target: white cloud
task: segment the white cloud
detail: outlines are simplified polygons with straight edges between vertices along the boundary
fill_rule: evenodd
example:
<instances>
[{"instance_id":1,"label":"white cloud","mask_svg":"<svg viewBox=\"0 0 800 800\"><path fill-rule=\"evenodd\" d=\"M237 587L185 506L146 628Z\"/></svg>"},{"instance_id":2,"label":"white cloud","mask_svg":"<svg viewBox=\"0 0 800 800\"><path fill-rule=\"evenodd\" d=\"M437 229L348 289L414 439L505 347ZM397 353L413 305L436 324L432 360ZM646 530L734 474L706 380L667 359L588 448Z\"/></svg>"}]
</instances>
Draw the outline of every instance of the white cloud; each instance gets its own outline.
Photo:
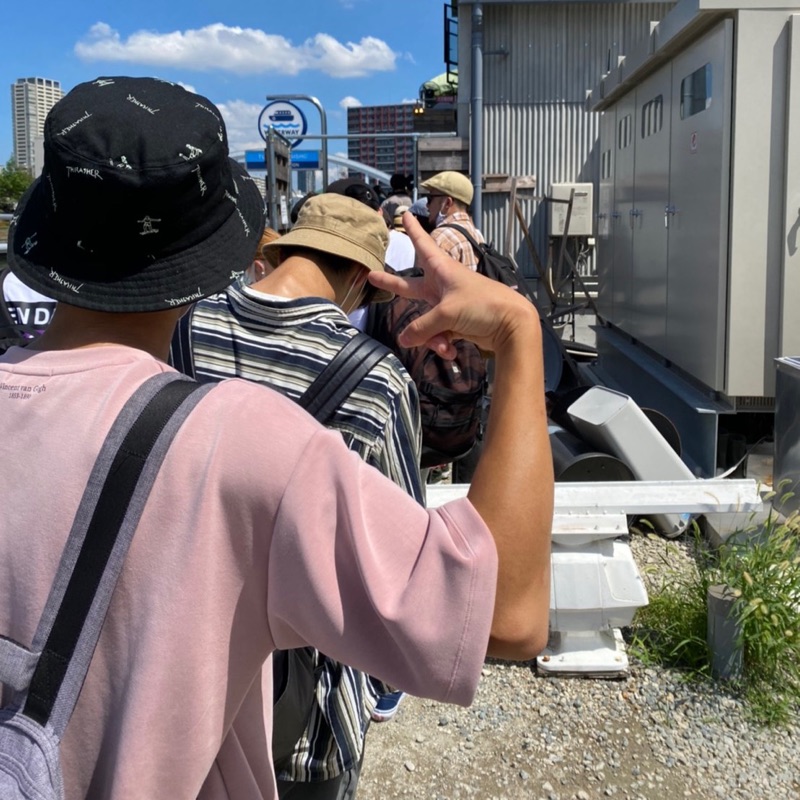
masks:
<instances>
[{"instance_id":1,"label":"white cloud","mask_svg":"<svg viewBox=\"0 0 800 800\"><path fill-rule=\"evenodd\" d=\"M405 98L400 101L401 104L416 104L419 102L419 98Z\"/></svg>"},{"instance_id":2,"label":"white cloud","mask_svg":"<svg viewBox=\"0 0 800 800\"><path fill-rule=\"evenodd\" d=\"M228 102L216 104L222 114L228 134L230 153L237 153L250 149L263 150L264 142L258 131L258 118L263 106L239 100L233 100Z\"/></svg>"},{"instance_id":3,"label":"white cloud","mask_svg":"<svg viewBox=\"0 0 800 800\"><path fill-rule=\"evenodd\" d=\"M86 61L128 62L147 65L177 67L202 71L221 69L240 74L272 73L293 75L306 70L317 70L336 78L359 77L374 72L394 70L398 55L383 41L374 37L364 37L357 43L342 43L326 33L319 33L297 46L285 37L250 28L233 27L215 23L201 28L166 33L144 30L136 31L125 39L107 23L97 22L74 48L77 56Z\"/></svg>"},{"instance_id":4,"label":"white cloud","mask_svg":"<svg viewBox=\"0 0 800 800\"><path fill-rule=\"evenodd\" d=\"M362 107L362 102L356 98L352 96L346 96L339 102L339 106L343 109L354 108Z\"/></svg>"}]
</instances>

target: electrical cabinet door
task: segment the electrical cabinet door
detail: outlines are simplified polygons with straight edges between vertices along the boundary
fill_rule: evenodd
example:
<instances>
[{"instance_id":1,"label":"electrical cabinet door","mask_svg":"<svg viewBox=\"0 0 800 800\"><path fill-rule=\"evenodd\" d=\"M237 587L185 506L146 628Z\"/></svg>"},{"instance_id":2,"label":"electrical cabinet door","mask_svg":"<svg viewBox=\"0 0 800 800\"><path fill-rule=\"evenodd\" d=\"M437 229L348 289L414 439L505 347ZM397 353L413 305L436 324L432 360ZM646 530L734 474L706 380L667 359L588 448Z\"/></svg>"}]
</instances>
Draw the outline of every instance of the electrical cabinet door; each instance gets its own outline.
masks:
<instances>
[{"instance_id":1,"label":"electrical cabinet door","mask_svg":"<svg viewBox=\"0 0 800 800\"><path fill-rule=\"evenodd\" d=\"M726 348L726 316L728 281L728 222L729 208L733 22L727 19L673 60L670 165L670 198L668 254L666 347L661 352L676 365L716 391L724 389Z\"/></svg>"},{"instance_id":2,"label":"electrical cabinet door","mask_svg":"<svg viewBox=\"0 0 800 800\"><path fill-rule=\"evenodd\" d=\"M637 339L659 353L664 351L666 340L667 314L667 277L670 144L670 102L672 66L667 64L636 88L636 137L634 178L635 192L635 207L638 213L633 243L631 290L632 319L629 332Z\"/></svg>"},{"instance_id":3,"label":"electrical cabinet door","mask_svg":"<svg viewBox=\"0 0 800 800\"><path fill-rule=\"evenodd\" d=\"M614 249L614 224L616 220L614 213L614 175L616 114L614 107L603 112L600 122L600 168L598 186L597 241L597 264L598 286L597 308L600 315L605 319L611 319L613 315L613 271Z\"/></svg>"},{"instance_id":4,"label":"electrical cabinet door","mask_svg":"<svg viewBox=\"0 0 800 800\"><path fill-rule=\"evenodd\" d=\"M634 205L634 164L635 140L634 133L635 93L631 92L620 101L617 107L615 127L614 214L618 215L613 226L613 272L612 293L613 314L609 321L624 330L628 330L632 320L632 295L631 288L632 266L632 244L639 216Z\"/></svg>"}]
</instances>

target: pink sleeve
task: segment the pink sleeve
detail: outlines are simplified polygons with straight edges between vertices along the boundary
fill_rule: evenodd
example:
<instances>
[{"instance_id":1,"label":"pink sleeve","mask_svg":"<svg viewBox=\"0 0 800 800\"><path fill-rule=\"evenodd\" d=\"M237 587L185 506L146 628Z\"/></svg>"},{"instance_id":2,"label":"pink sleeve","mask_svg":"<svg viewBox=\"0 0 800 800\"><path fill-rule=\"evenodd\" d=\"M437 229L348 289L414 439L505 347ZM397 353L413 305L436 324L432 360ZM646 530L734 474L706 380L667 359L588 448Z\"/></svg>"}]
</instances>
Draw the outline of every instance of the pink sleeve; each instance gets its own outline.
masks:
<instances>
[{"instance_id":1,"label":"pink sleeve","mask_svg":"<svg viewBox=\"0 0 800 800\"><path fill-rule=\"evenodd\" d=\"M269 622L276 645L284 649L310 643L328 655L416 695L467 705L473 698L486 653L494 605L497 559L493 537L466 498L427 512L389 480L341 446L331 446L330 437L339 435L323 430L310 441L282 499L271 545L268 588Z\"/></svg>"}]
</instances>

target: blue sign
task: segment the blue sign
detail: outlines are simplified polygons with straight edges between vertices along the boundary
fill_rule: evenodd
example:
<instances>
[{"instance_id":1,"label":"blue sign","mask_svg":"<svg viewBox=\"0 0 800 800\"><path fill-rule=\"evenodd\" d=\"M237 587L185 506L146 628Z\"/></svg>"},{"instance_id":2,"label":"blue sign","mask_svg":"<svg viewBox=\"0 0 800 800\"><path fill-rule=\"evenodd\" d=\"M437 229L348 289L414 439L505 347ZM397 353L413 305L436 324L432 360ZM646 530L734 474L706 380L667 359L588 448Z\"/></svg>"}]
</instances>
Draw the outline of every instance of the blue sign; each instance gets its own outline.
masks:
<instances>
[{"instance_id":1,"label":"blue sign","mask_svg":"<svg viewBox=\"0 0 800 800\"><path fill-rule=\"evenodd\" d=\"M288 101L274 101L263 108L258 119L258 127L261 137L266 141L266 132L270 127L291 141L291 148L295 147L302 141L302 137L307 131L307 121L300 108Z\"/></svg>"},{"instance_id":2,"label":"blue sign","mask_svg":"<svg viewBox=\"0 0 800 800\"><path fill-rule=\"evenodd\" d=\"M264 150L245 150L245 165L247 169L262 170L266 170L266 159Z\"/></svg>"},{"instance_id":3,"label":"blue sign","mask_svg":"<svg viewBox=\"0 0 800 800\"><path fill-rule=\"evenodd\" d=\"M291 162L292 168L297 169L315 170L319 168L319 162L320 152L317 150L293 150L291 154Z\"/></svg>"}]
</instances>

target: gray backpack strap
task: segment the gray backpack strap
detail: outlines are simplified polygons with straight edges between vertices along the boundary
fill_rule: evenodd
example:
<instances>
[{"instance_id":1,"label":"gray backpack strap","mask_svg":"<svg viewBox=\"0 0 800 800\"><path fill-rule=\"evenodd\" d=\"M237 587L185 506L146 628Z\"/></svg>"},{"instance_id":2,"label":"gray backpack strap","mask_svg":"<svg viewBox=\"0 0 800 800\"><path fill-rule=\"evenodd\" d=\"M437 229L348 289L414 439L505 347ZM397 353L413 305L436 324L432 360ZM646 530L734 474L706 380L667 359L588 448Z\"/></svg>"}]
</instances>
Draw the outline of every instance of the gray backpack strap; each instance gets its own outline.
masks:
<instances>
[{"instance_id":1,"label":"gray backpack strap","mask_svg":"<svg viewBox=\"0 0 800 800\"><path fill-rule=\"evenodd\" d=\"M93 468L71 530L30 653L9 640L0 640L0 675L19 691L30 683L21 713L51 730L59 739L63 734L81 690L122 565L152 485L171 441L185 418L212 385L199 385L173 373L164 373L147 380L126 403L109 432Z\"/></svg>"}]
</instances>

